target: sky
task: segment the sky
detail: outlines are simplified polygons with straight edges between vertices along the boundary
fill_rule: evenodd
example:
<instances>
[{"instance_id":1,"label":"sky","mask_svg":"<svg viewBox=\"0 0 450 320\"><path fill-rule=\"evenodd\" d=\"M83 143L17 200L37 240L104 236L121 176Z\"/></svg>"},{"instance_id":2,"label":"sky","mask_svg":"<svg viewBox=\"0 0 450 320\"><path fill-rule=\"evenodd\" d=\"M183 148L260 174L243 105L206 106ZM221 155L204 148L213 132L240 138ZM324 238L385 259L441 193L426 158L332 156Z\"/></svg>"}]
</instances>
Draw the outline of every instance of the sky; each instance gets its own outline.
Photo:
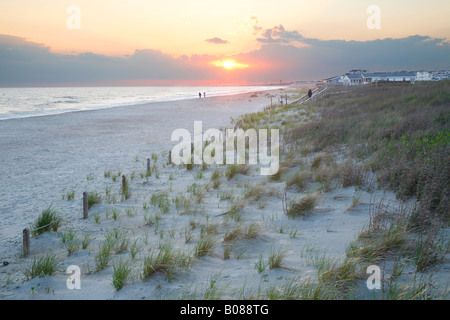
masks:
<instances>
[{"instance_id":1,"label":"sky","mask_svg":"<svg viewBox=\"0 0 450 320\"><path fill-rule=\"evenodd\" d=\"M450 69L450 1L436 0L422 1L350 0L325 0L313 1L291 0L167 0L163 1L145 0L13 0L0 0L0 86L54 85L139 85L258 84L320 79L360 68L372 71L427 70Z\"/></svg>"}]
</instances>

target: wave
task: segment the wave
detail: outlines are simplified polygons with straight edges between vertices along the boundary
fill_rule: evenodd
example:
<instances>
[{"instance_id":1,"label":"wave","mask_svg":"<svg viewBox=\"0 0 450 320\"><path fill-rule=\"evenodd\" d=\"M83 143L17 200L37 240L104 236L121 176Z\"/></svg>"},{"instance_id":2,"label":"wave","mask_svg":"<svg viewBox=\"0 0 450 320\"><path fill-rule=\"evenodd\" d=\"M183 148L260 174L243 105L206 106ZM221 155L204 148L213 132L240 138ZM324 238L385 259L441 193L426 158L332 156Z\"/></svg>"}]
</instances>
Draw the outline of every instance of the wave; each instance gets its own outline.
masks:
<instances>
[{"instance_id":1,"label":"wave","mask_svg":"<svg viewBox=\"0 0 450 320\"><path fill-rule=\"evenodd\" d=\"M41 116L54 115L68 112L94 110L104 109L125 106L145 104L155 102L174 101L188 99L198 99L198 92L205 93L207 97L230 95L259 91L270 90L280 88L273 86L237 86L235 87L99 87L53 88L0 88L0 120Z\"/></svg>"}]
</instances>

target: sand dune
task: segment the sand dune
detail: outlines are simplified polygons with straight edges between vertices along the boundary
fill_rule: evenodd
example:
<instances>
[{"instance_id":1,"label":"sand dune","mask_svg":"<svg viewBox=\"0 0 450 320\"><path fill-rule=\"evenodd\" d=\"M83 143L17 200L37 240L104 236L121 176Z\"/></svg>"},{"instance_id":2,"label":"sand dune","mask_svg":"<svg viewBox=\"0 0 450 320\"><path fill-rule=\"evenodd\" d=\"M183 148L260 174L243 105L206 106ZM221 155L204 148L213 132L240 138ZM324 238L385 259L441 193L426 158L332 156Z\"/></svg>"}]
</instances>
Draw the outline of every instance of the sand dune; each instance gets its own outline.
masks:
<instances>
[{"instance_id":1,"label":"sand dune","mask_svg":"<svg viewBox=\"0 0 450 320\"><path fill-rule=\"evenodd\" d=\"M310 260L325 255L335 259L341 259L350 243L367 223L370 203L384 198L394 201L393 195L378 191L371 193L360 191L360 205L351 212L347 210L355 193L354 187L339 189L322 195L310 218L291 219L282 213L282 196L285 183L268 180L253 170L247 175L239 175L229 180L222 175L220 187L213 189L210 178L218 168L223 174L227 166L213 166L202 170L196 166L190 172L184 168L167 165L167 153L174 144L170 140L171 132L178 127L193 130L193 120L202 120L204 128L229 128L231 117L261 110L270 102L266 91L255 95L249 94L143 105L42 117L9 120L0 122L2 175L0 193L2 226L0 256L8 265L1 268L3 299L141 299L204 298L212 281L217 282L218 292L210 293L222 298L244 298L256 295L259 290L276 285L282 286L294 277L305 280L316 274ZM145 257L169 245L178 254L192 255L206 234L211 236L215 244L208 254L196 256L187 268L177 268L173 279L168 279L167 273L157 273L145 281L140 277ZM58 232L47 232L31 239L31 257L21 258L23 228L28 227L43 210L51 204L65 219ZM55 276L26 280L20 270L30 265L34 258L51 251L62 259ZM96 271L96 256L105 240L115 230L125 233L127 242L124 250L115 253L104 269ZM119 292L112 286L113 262L128 258L132 266L128 282ZM91 240L88 249L79 249L69 255L60 237L71 229L79 237L89 233ZM101 193L104 201L90 209L88 219L82 220L82 195L84 191ZM66 285L67 277L65 270L71 264L81 268L81 290L69 290ZM121 173L128 177L131 199L121 200ZM268 263L271 253L283 255L283 267L270 269ZM152 196L165 194L169 209L165 212L152 202ZM146 159L152 156L158 170L150 177L145 177ZM243 196L253 187L263 187L262 199L254 200ZM246 201L237 215L222 215L239 205L239 201ZM185 197L191 201L188 207L177 207L176 200ZM237 241L224 240L232 230L236 231ZM300 197L306 194L294 190L289 192L288 197ZM139 249L135 257L130 259L133 244ZM74 190L75 200L67 200L66 194ZM107 171L118 178L105 177ZM254 234L250 236L249 228L253 228ZM279 90L270 94L279 95Z\"/></svg>"}]
</instances>

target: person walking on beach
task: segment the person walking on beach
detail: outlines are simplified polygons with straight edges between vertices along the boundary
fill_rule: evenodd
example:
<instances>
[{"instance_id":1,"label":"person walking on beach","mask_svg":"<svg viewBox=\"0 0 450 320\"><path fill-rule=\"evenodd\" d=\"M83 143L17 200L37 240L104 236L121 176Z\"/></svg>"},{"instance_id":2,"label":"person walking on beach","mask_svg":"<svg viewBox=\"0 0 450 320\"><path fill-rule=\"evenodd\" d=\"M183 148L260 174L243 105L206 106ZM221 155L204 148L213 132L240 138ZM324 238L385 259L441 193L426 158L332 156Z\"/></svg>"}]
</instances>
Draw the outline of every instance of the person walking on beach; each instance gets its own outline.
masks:
<instances>
[{"instance_id":1,"label":"person walking on beach","mask_svg":"<svg viewBox=\"0 0 450 320\"><path fill-rule=\"evenodd\" d=\"M312 92L310 88L308 91L308 97L311 98L312 94Z\"/></svg>"},{"instance_id":2,"label":"person walking on beach","mask_svg":"<svg viewBox=\"0 0 450 320\"><path fill-rule=\"evenodd\" d=\"M203 97L202 96L201 92L199 92L199 98Z\"/></svg>"}]
</instances>

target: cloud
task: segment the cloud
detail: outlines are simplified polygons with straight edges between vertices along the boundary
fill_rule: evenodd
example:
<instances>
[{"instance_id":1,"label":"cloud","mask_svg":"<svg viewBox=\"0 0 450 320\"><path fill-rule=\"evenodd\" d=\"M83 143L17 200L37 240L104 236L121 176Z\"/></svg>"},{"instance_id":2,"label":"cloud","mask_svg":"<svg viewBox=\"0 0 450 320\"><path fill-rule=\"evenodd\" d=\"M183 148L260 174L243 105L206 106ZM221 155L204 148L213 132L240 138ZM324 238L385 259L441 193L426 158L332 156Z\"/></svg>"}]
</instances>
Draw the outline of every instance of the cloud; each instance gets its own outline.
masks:
<instances>
[{"instance_id":1,"label":"cloud","mask_svg":"<svg viewBox=\"0 0 450 320\"><path fill-rule=\"evenodd\" d=\"M250 19L250 23L253 29L253 35L257 35L262 29L263 28L259 26L258 18L255 16L251 16Z\"/></svg>"},{"instance_id":2,"label":"cloud","mask_svg":"<svg viewBox=\"0 0 450 320\"><path fill-rule=\"evenodd\" d=\"M288 44L297 41L301 41L305 38L296 31L286 31L283 25L280 24L279 26L276 26L270 29L266 29L262 34L262 37L257 38L257 41L261 43L283 43Z\"/></svg>"},{"instance_id":3,"label":"cloud","mask_svg":"<svg viewBox=\"0 0 450 320\"><path fill-rule=\"evenodd\" d=\"M366 41L324 40L302 37L302 42L306 46L298 47L289 43L289 39L300 39L295 32L287 32L283 28L271 29L272 30L260 49L241 56L244 59L265 62L269 65L273 62L272 68L261 70L251 76L251 80L258 78L276 80L275 75L280 79L288 80L295 79L303 80L310 79L319 79L344 73L351 69L367 69L373 72L378 71L422 70L450 69L450 45L444 39L417 35L396 39L390 38ZM282 38L277 41L269 41L271 37L275 39Z\"/></svg>"},{"instance_id":4,"label":"cloud","mask_svg":"<svg viewBox=\"0 0 450 320\"><path fill-rule=\"evenodd\" d=\"M196 83L216 81L226 83L255 83L319 79L344 73L351 69L366 69L372 72L377 71L422 70L450 69L450 45L447 39L416 35L397 39L390 38L366 41L324 40L304 37L295 31L289 31L280 25L270 29L262 30L258 37L261 47L253 51L226 57L214 55L183 55L178 58L160 51L151 49L137 50L132 54L125 56L107 56L90 52L79 54L59 54L51 52L50 47L29 41L23 38L5 35L0 35L0 86L28 85L69 84L77 83L86 84L110 84L114 82L130 82L137 80L172 81L185 83L192 81ZM249 68L227 72L210 64L215 61L225 58L233 59L238 63L248 64ZM298 41L305 45L298 46Z\"/></svg>"},{"instance_id":5,"label":"cloud","mask_svg":"<svg viewBox=\"0 0 450 320\"><path fill-rule=\"evenodd\" d=\"M157 50L136 50L133 54L121 57L114 57L88 52L77 54L62 54L52 53L48 46L31 42L19 37L0 35L0 85L24 85L78 83L110 83L116 80L134 80L138 79L163 80L181 79L186 80L200 80L209 78L211 72L205 64L201 65L196 61L191 61L192 57L183 56L176 58Z\"/></svg>"},{"instance_id":6,"label":"cloud","mask_svg":"<svg viewBox=\"0 0 450 320\"><path fill-rule=\"evenodd\" d=\"M221 39L222 38L215 37L213 38L204 40L207 42L215 44L225 44L229 43L229 41Z\"/></svg>"}]
</instances>

